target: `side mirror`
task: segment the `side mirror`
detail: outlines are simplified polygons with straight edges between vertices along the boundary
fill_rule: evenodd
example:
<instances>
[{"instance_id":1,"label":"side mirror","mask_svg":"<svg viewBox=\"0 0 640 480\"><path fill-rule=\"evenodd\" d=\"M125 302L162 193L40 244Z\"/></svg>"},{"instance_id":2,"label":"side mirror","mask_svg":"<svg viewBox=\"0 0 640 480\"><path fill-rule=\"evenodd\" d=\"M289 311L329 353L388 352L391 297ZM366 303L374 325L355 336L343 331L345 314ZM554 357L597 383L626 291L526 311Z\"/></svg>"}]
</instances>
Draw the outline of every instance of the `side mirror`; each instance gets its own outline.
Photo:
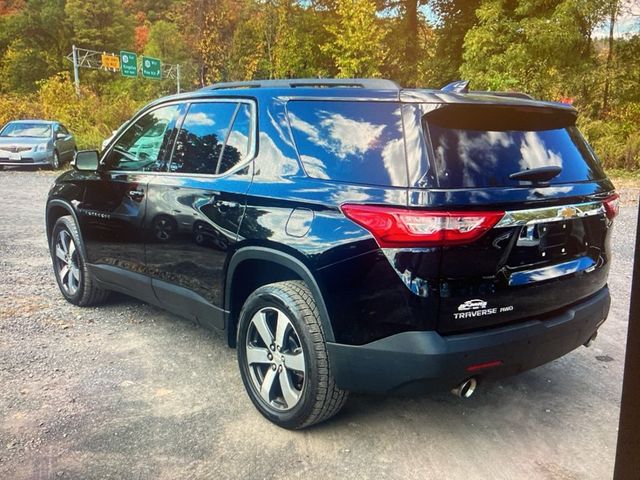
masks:
<instances>
[{"instance_id":1,"label":"side mirror","mask_svg":"<svg viewBox=\"0 0 640 480\"><path fill-rule=\"evenodd\" d=\"M74 159L71 164L76 170L83 171L97 171L99 164L99 155L97 150L84 150L77 152Z\"/></svg>"},{"instance_id":2,"label":"side mirror","mask_svg":"<svg viewBox=\"0 0 640 480\"><path fill-rule=\"evenodd\" d=\"M68 136L67 135L63 133L58 133L57 132L56 137L57 140L64 139Z\"/></svg>"}]
</instances>

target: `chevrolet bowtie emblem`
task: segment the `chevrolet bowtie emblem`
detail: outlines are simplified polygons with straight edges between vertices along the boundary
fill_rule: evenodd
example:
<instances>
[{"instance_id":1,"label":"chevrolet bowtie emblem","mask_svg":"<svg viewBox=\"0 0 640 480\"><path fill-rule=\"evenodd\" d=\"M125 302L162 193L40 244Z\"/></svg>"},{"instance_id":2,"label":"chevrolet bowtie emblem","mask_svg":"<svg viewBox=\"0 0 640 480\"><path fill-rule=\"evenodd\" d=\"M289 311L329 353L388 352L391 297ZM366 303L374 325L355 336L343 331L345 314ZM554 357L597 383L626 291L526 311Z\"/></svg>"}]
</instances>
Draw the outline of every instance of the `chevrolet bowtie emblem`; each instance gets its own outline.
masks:
<instances>
[{"instance_id":1,"label":"chevrolet bowtie emblem","mask_svg":"<svg viewBox=\"0 0 640 480\"><path fill-rule=\"evenodd\" d=\"M564 207L558 210L558 215L559 217L567 219L575 217L577 214L577 209L573 207Z\"/></svg>"}]
</instances>

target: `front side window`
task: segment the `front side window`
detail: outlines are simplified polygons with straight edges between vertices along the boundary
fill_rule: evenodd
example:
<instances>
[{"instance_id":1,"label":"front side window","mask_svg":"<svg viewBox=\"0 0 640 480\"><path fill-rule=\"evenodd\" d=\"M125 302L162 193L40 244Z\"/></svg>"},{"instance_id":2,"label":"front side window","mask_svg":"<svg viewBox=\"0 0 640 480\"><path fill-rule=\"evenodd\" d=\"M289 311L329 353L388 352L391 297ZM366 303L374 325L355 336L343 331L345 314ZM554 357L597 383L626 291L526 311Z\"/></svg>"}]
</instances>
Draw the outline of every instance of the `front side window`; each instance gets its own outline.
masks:
<instances>
[{"instance_id":1,"label":"front side window","mask_svg":"<svg viewBox=\"0 0 640 480\"><path fill-rule=\"evenodd\" d=\"M176 173L216 174L222 172L219 162L232 121L238 107L238 103L224 102L210 103L195 103L191 105L176 139L176 143L169 170ZM226 162L230 164L233 160L228 154Z\"/></svg>"},{"instance_id":2,"label":"front side window","mask_svg":"<svg viewBox=\"0 0 640 480\"><path fill-rule=\"evenodd\" d=\"M159 171L163 169L170 145L170 141L180 109L180 105L171 105L154 110L144 115L128 128L116 142L104 161L108 169L113 170L138 171Z\"/></svg>"}]
</instances>

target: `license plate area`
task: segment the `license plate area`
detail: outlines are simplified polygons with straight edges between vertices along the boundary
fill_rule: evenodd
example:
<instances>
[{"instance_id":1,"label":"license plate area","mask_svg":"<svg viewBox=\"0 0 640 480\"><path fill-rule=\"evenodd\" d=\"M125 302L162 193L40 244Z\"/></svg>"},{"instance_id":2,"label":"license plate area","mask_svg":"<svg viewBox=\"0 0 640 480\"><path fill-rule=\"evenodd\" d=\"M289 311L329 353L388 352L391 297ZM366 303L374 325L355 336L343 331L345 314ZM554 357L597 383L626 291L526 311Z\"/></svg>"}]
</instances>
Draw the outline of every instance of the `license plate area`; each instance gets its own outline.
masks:
<instances>
[{"instance_id":1,"label":"license plate area","mask_svg":"<svg viewBox=\"0 0 640 480\"><path fill-rule=\"evenodd\" d=\"M559 221L521 226L517 238L507 264L511 268L516 268L533 265L551 263L585 255L589 248L587 233L583 219L574 219L563 221Z\"/></svg>"}]
</instances>

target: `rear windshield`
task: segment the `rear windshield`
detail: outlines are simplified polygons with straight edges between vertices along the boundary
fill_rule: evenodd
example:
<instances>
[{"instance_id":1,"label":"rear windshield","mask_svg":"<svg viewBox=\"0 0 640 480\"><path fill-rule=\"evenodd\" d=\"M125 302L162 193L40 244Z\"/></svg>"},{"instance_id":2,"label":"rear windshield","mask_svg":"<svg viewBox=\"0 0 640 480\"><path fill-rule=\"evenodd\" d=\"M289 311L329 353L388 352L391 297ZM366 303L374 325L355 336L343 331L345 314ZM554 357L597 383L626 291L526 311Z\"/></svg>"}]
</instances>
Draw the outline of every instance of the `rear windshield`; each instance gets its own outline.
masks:
<instances>
[{"instance_id":1,"label":"rear windshield","mask_svg":"<svg viewBox=\"0 0 640 480\"><path fill-rule=\"evenodd\" d=\"M290 101L287 108L291 129L301 161L307 174L311 177L353 183L386 186L407 186L407 176L400 104L390 102L331 101Z\"/></svg>"},{"instance_id":2,"label":"rear windshield","mask_svg":"<svg viewBox=\"0 0 640 480\"><path fill-rule=\"evenodd\" d=\"M424 119L425 126L429 133L439 186L443 188L464 188L530 185L530 183L508 178L513 173L545 166L560 166L562 171L548 182L556 184L588 181L605 178L604 172L585 140L574 125L575 117L564 114L556 115L528 110L519 111L515 109L503 110L484 108L470 115L470 107L465 111L460 110L438 115L427 114Z\"/></svg>"}]
</instances>

